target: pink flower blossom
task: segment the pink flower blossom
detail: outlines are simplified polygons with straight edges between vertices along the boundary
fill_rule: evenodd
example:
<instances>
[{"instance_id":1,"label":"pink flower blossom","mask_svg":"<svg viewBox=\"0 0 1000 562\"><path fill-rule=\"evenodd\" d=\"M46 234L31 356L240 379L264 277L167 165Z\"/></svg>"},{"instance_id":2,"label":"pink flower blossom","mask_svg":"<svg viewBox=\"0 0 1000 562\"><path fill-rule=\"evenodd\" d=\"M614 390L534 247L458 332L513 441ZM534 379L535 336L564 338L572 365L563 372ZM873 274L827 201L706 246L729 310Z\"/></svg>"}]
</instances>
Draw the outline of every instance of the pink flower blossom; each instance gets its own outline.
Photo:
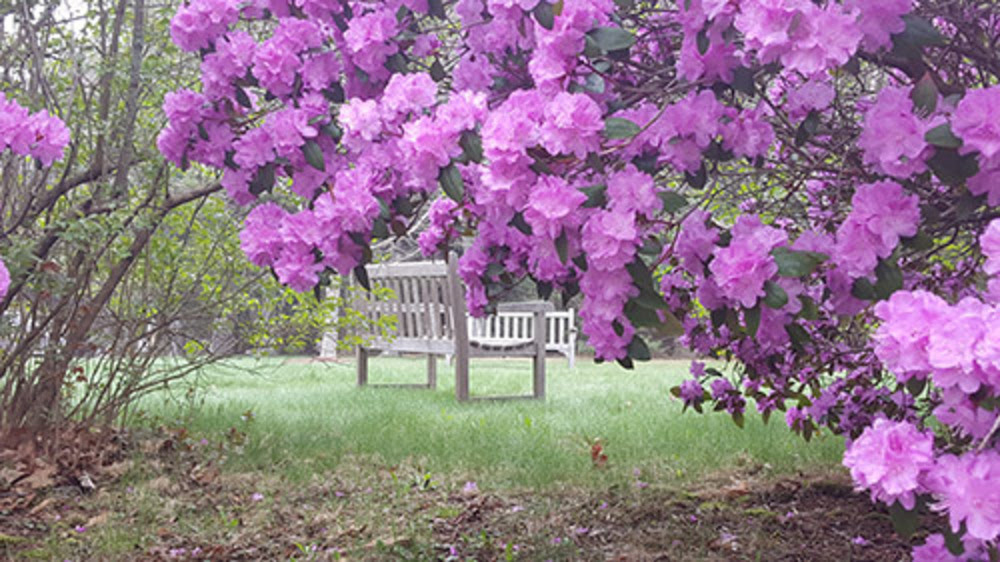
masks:
<instances>
[{"instance_id":1,"label":"pink flower blossom","mask_svg":"<svg viewBox=\"0 0 1000 562\"><path fill-rule=\"evenodd\" d=\"M896 500L906 509L912 509L915 504L915 493L920 492L920 477L934 466L933 445L933 435L926 431L920 431L909 422L895 422L882 418L877 420L850 444L844 455L843 464L848 467L858 489L869 490L873 499L892 504Z\"/></svg>"},{"instance_id":2,"label":"pink flower blossom","mask_svg":"<svg viewBox=\"0 0 1000 562\"><path fill-rule=\"evenodd\" d=\"M881 90L875 103L866 112L861 134L858 140L858 145L864 152L864 161L883 173L900 178L906 178L926 169L923 152L928 148L924 137L933 124L921 118L913 113L913 103L907 90L900 87L888 87Z\"/></svg>"},{"instance_id":3,"label":"pink flower blossom","mask_svg":"<svg viewBox=\"0 0 1000 562\"><path fill-rule=\"evenodd\" d=\"M994 540L1000 533L1000 453L989 450L981 453L968 452L960 456L946 455L940 457L927 479L929 487L938 501L932 506L939 511L946 511L953 531L957 532L964 521L969 537L985 541Z\"/></svg>"},{"instance_id":4,"label":"pink flower blossom","mask_svg":"<svg viewBox=\"0 0 1000 562\"><path fill-rule=\"evenodd\" d=\"M991 159L1000 153L1000 125L995 118L995 110L1000 104L1000 86L995 86L988 88L970 90L959 103L951 120L951 126L953 131L963 142L960 152L964 154L977 151L985 158Z\"/></svg>"},{"instance_id":5,"label":"pink flower blossom","mask_svg":"<svg viewBox=\"0 0 1000 562\"><path fill-rule=\"evenodd\" d=\"M722 295L747 308L753 307L759 297L764 295L764 283L778 272L778 268L770 254L771 249L787 242L787 235L779 229L763 225L758 217L750 215L742 215L732 229L732 240L729 247L715 249L715 259L709 264L709 268L714 276Z\"/></svg>"}]
</instances>

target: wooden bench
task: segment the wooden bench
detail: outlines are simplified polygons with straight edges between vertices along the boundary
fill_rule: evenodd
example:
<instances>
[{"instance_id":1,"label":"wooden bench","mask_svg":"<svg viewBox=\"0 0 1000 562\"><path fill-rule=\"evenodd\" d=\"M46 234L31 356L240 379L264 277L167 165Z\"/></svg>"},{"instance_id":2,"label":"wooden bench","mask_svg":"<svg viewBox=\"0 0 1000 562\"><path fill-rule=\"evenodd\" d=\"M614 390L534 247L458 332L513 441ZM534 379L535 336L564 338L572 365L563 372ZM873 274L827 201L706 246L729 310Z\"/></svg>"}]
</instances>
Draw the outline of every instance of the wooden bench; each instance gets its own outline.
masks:
<instances>
[{"instance_id":1,"label":"wooden bench","mask_svg":"<svg viewBox=\"0 0 1000 562\"><path fill-rule=\"evenodd\" d=\"M507 310L498 310L497 314L479 318L468 317L470 340L475 343L493 345L503 345L534 338L534 324L532 312L511 312ZM571 309L564 311L549 311L545 313L546 329L545 347L547 351L557 352L567 357L569 369L573 369L575 365L576 333L575 322L575 311Z\"/></svg>"},{"instance_id":2,"label":"wooden bench","mask_svg":"<svg viewBox=\"0 0 1000 562\"><path fill-rule=\"evenodd\" d=\"M376 350L427 354L427 382L419 385L377 385L382 386L413 386L436 388L436 360L438 356L455 355L455 390L458 401L470 400L469 377L469 361L471 357L499 357L518 356L531 357L533 368L533 390L532 395L479 397L475 398L545 398L545 313L553 309L551 303L543 302L511 303L499 305L498 309L504 313L527 314L532 320L532 335L495 343L471 341L463 287L456 269L456 259L447 262L420 262L368 265L366 270L372 290L382 286L392 290L396 299L381 300L369 297L358 302L358 312L366 316L370 325L381 316L391 315L396 317L396 335L389 340L374 332L364 335L368 346L357 348L357 381L359 386L369 385L368 372L369 351Z\"/></svg>"}]
</instances>

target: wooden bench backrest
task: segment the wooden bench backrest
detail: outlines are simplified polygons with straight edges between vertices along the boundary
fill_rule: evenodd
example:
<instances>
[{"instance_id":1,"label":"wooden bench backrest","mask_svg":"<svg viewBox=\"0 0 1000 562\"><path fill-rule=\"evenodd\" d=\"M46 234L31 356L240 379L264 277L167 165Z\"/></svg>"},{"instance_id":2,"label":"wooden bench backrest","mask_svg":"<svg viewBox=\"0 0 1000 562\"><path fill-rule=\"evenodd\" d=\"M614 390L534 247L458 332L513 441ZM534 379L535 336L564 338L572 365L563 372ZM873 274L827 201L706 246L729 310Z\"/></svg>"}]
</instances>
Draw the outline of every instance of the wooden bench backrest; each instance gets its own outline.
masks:
<instances>
[{"instance_id":1,"label":"wooden bench backrest","mask_svg":"<svg viewBox=\"0 0 1000 562\"><path fill-rule=\"evenodd\" d=\"M377 338L373 348L393 349L392 341L403 340L420 340L430 342L454 342L456 334L456 307L464 321L465 313L465 302L459 281L454 271L448 272L455 267L453 259L451 265L440 262L420 262L367 265L366 269L372 289L387 288L393 292L394 298L378 300L368 295L362 305L362 312L371 322L383 315L396 316L396 331L391 342L379 342L376 333L368 334ZM460 322L459 330L465 330L464 322Z\"/></svg>"}]
</instances>

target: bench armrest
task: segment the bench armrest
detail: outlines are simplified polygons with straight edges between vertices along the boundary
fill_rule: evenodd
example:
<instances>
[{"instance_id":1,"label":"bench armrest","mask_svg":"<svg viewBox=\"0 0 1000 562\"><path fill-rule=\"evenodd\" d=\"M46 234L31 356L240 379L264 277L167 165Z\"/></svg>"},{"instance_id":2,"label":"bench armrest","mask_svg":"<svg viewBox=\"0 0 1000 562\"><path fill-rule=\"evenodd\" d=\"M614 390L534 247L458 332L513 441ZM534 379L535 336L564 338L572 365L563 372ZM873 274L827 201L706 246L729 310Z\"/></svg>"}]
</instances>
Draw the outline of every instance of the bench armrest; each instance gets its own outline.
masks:
<instances>
[{"instance_id":1,"label":"bench armrest","mask_svg":"<svg viewBox=\"0 0 1000 562\"><path fill-rule=\"evenodd\" d=\"M525 302L503 303L497 304L497 312L547 312L556 310L554 305L547 301L523 301Z\"/></svg>"}]
</instances>

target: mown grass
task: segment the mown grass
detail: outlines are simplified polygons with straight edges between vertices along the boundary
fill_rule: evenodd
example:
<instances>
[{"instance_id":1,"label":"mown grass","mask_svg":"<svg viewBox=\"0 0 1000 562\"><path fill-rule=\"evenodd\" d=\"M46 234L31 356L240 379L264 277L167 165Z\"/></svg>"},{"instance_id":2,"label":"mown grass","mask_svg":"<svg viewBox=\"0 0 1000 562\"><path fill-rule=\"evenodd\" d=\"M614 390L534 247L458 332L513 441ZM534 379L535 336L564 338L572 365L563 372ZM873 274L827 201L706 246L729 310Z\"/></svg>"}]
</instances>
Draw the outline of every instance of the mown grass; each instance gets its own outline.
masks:
<instances>
[{"instance_id":1,"label":"mown grass","mask_svg":"<svg viewBox=\"0 0 1000 562\"><path fill-rule=\"evenodd\" d=\"M631 373L613 365L580 361L572 373L560 359L549 358L547 400L456 403L452 369L440 360L438 390L356 388L354 363L323 363L274 358L261 360L241 359L205 372L197 379L193 400L177 402L167 396L192 396L183 389L152 395L143 402L142 411L153 420L184 425L196 439L223 442L233 431L247 434L238 454L227 455L227 468L236 471L264 471L297 480L363 456L387 467L402 463L451 480L469 479L492 488L545 488L648 483L685 485L708 474L754 465L776 475L830 468L838 463L844 447L841 439L823 434L808 444L788 431L779 416L765 426L757 415L748 415L744 430L736 427L726 414L681 413L681 404L669 397L669 388L685 378L687 361L656 361L640 364ZM530 393L530 366L527 360L473 360L472 395ZM372 382L422 382L424 375L424 358L375 358L370 363ZM598 438L609 458L605 468L594 470L589 448Z\"/></svg>"}]
</instances>

